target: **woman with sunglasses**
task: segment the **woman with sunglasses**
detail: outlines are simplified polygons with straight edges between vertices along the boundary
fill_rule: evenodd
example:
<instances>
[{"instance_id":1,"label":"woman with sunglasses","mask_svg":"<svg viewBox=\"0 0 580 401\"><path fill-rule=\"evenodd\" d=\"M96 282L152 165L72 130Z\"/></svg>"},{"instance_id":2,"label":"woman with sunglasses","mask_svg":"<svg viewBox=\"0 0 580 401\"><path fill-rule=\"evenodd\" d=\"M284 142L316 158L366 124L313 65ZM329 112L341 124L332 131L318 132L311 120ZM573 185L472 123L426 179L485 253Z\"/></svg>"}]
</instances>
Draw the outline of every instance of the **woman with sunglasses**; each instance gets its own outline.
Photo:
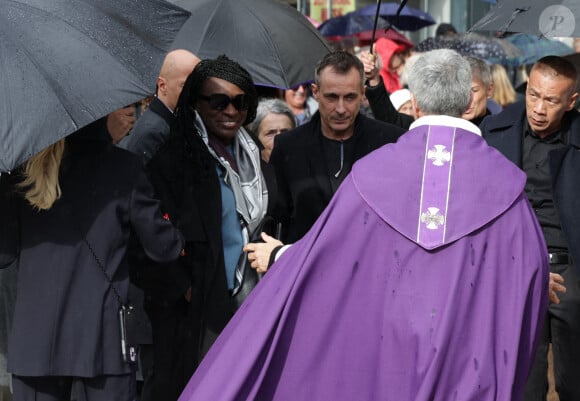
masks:
<instances>
[{"instance_id":1,"label":"woman with sunglasses","mask_svg":"<svg viewBox=\"0 0 580 401\"><path fill-rule=\"evenodd\" d=\"M308 84L300 84L285 90L283 96L285 102L295 115L298 125L301 125L309 121L318 109L318 104L314 98L309 94Z\"/></svg>"},{"instance_id":2,"label":"woman with sunglasses","mask_svg":"<svg viewBox=\"0 0 580 401\"><path fill-rule=\"evenodd\" d=\"M200 361L236 310L232 297L240 288L240 272L237 268L243 246L266 214L268 195L260 164L260 149L243 127L255 119L258 101L253 82L248 72L237 63L224 56L214 59L202 60L187 79L176 107L176 116L168 139L151 160L148 167L155 189L171 219L182 231L186 240L184 260L165 268L151 269L152 274L145 289L147 311L152 322L154 355L153 390L151 399L175 401Z\"/></svg>"}]
</instances>

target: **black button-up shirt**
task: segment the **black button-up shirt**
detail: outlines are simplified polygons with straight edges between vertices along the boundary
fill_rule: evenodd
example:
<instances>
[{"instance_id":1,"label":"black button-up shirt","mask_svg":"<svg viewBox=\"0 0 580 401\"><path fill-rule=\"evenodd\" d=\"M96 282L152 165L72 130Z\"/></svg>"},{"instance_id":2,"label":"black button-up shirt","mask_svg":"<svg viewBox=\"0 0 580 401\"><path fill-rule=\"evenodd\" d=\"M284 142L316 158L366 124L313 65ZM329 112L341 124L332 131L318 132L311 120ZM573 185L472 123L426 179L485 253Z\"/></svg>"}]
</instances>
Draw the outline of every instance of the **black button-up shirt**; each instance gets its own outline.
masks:
<instances>
[{"instance_id":1,"label":"black button-up shirt","mask_svg":"<svg viewBox=\"0 0 580 401\"><path fill-rule=\"evenodd\" d=\"M552 193L552 181L549 163L549 152L566 146L569 141L569 124L564 123L559 131L545 138L541 138L533 133L526 120L524 128L522 160L522 165L527 177L525 191L538 219L550 252L567 252L568 244L561 227L560 220L554 204Z\"/></svg>"}]
</instances>

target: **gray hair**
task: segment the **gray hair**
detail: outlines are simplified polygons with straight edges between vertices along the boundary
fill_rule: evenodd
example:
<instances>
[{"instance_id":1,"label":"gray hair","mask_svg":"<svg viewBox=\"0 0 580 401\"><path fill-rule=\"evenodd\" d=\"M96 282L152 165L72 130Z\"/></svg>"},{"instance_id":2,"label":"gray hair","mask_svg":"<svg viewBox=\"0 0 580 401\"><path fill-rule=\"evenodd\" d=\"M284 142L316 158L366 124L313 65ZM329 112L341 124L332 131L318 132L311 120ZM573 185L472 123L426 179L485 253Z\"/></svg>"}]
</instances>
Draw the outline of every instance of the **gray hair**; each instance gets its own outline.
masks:
<instances>
[{"instance_id":1,"label":"gray hair","mask_svg":"<svg viewBox=\"0 0 580 401\"><path fill-rule=\"evenodd\" d=\"M248 125L247 127L251 133L253 133L257 138L259 127L265 117L270 113L286 115L290 120L292 124L292 128L295 128L297 125L297 121L295 116L288 106L283 100L275 98L266 98L260 100L257 107L256 117L253 122Z\"/></svg>"},{"instance_id":2,"label":"gray hair","mask_svg":"<svg viewBox=\"0 0 580 401\"><path fill-rule=\"evenodd\" d=\"M409 89L413 95L419 108L423 113L433 115L448 115L454 117L461 117L469 105L471 97L471 70L468 61L455 51L447 49L439 49L424 53L413 65L408 77Z\"/></svg>"},{"instance_id":3,"label":"gray hair","mask_svg":"<svg viewBox=\"0 0 580 401\"><path fill-rule=\"evenodd\" d=\"M491 70L490 66L483 60L479 58L472 56L465 56L470 65L472 74L472 78L479 78L483 84L486 89L488 89L492 83L492 79Z\"/></svg>"}]
</instances>

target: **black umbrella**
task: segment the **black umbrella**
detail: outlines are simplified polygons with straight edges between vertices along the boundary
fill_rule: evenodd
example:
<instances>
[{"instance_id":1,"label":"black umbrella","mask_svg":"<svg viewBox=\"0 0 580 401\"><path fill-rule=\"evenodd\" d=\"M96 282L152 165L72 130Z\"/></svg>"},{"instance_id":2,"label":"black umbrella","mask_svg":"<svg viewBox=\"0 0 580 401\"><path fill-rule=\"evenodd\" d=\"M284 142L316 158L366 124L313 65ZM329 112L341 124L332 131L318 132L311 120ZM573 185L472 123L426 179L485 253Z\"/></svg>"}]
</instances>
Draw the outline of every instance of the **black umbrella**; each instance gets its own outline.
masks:
<instances>
[{"instance_id":1,"label":"black umbrella","mask_svg":"<svg viewBox=\"0 0 580 401\"><path fill-rule=\"evenodd\" d=\"M325 40L307 18L288 4L272 0L172 0L174 4L184 8L192 14L179 33L174 44L174 48L183 48L191 51L201 58L215 58L223 53L238 62L250 72L256 84L281 88L288 88L314 79L315 65L330 49Z\"/></svg>"},{"instance_id":2,"label":"black umbrella","mask_svg":"<svg viewBox=\"0 0 580 401\"><path fill-rule=\"evenodd\" d=\"M376 33L381 12L382 0L377 0L377 2L374 14L374 25L371 38L370 45L371 54L375 53L374 52L374 44L376 36ZM401 2L396 9L395 13L390 15L389 22L385 29L385 33L393 27L391 26L395 26L394 21L398 21L402 11L406 5L408 0L401 0Z\"/></svg>"},{"instance_id":3,"label":"black umbrella","mask_svg":"<svg viewBox=\"0 0 580 401\"><path fill-rule=\"evenodd\" d=\"M496 31L501 33L514 32L534 34L549 37L576 37L580 35L580 2L576 0L501 0L481 19L469 30L476 31Z\"/></svg>"},{"instance_id":4,"label":"black umbrella","mask_svg":"<svg viewBox=\"0 0 580 401\"><path fill-rule=\"evenodd\" d=\"M4 96L0 106L0 171L9 171L54 142L122 106L138 101L154 92L156 80L162 61L175 36L188 14L174 5L158 0L0 0L0 87Z\"/></svg>"}]
</instances>

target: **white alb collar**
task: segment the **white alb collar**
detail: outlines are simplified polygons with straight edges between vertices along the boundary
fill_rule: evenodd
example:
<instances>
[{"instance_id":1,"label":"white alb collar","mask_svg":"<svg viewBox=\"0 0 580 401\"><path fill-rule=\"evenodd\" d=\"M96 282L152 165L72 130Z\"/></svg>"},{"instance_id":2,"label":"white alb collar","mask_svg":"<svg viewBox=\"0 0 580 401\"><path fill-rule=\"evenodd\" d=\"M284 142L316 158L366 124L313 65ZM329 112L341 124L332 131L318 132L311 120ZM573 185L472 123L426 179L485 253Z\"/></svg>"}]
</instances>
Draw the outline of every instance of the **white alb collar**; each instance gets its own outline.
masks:
<instances>
[{"instance_id":1,"label":"white alb collar","mask_svg":"<svg viewBox=\"0 0 580 401\"><path fill-rule=\"evenodd\" d=\"M443 115L428 115L419 118L412 123L409 129L412 129L421 126L428 125L432 125L447 126L459 128L473 133L479 136L482 136L480 129L474 124L464 119L460 118Z\"/></svg>"}]
</instances>

